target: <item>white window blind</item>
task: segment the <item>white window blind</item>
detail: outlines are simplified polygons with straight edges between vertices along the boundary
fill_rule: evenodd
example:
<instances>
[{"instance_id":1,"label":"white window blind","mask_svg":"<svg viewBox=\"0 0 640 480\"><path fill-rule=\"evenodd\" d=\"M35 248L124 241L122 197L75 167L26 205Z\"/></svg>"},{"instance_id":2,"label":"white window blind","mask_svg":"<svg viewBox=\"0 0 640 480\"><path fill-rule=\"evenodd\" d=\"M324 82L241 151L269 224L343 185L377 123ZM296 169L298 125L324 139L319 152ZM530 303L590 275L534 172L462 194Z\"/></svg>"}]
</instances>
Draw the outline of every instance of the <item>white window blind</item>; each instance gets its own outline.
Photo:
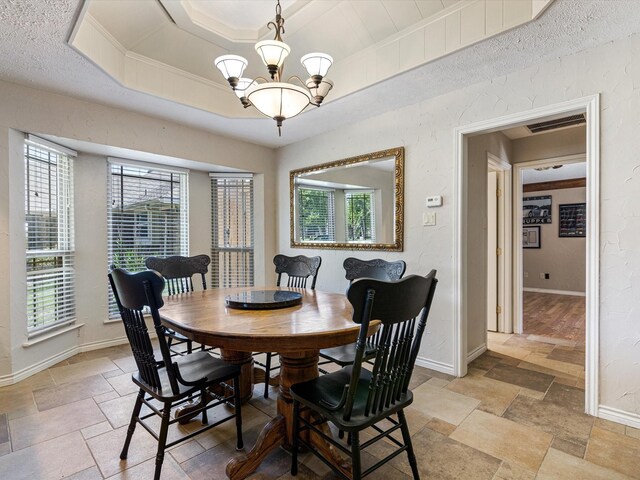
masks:
<instances>
[{"instance_id":1,"label":"white window blind","mask_svg":"<svg viewBox=\"0 0 640 480\"><path fill-rule=\"evenodd\" d=\"M253 176L223 176L211 174L212 210L212 287L254 286L254 227L253 204Z\"/></svg>"},{"instance_id":2,"label":"white window blind","mask_svg":"<svg viewBox=\"0 0 640 480\"><path fill-rule=\"evenodd\" d=\"M370 242L375 242L375 206L374 201L375 195L374 191L347 191L345 194L345 199L346 237L347 241Z\"/></svg>"},{"instance_id":3,"label":"white window blind","mask_svg":"<svg viewBox=\"0 0 640 480\"><path fill-rule=\"evenodd\" d=\"M320 242L331 241L335 241L335 196L333 190L304 187L298 186L297 190L299 211L298 218L298 237L300 241L315 241Z\"/></svg>"},{"instance_id":4,"label":"white window blind","mask_svg":"<svg viewBox=\"0 0 640 480\"><path fill-rule=\"evenodd\" d=\"M30 139L25 142L25 216L26 252L27 314L28 334L40 333L55 326L71 323L75 320L74 261L73 162L71 157L65 153L37 143Z\"/></svg>"},{"instance_id":5,"label":"white window blind","mask_svg":"<svg viewBox=\"0 0 640 480\"><path fill-rule=\"evenodd\" d=\"M188 173L161 166L141 164L131 164L110 159L109 165L108 206L108 265L133 271L145 270L144 260L150 256L165 257L175 255L188 256ZM109 315L115 317L118 313L113 294L109 291Z\"/></svg>"}]
</instances>

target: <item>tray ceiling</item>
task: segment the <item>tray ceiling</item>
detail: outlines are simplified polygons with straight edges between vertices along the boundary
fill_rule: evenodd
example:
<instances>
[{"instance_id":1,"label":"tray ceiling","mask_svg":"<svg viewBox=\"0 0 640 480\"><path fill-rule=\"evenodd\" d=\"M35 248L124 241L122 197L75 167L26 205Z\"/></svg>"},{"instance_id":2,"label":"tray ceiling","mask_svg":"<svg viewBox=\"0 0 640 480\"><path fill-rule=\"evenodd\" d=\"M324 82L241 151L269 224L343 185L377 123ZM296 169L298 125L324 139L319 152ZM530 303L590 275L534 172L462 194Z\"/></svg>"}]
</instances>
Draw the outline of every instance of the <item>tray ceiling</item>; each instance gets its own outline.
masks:
<instances>
[{"instance_id":1,"label":"tray ceiling","mask_svg":"<svg viewBox=\"0 0 640 480\"><path fill-rule=\"evenodd\" d=\"M87 0L78 18L69 43L121 84L129 88L231 118L260 117L254 109L243 109L224 79L213 65L213 58L229 53L240 54L250 61L244 75L253 78L266 75L266 70L253 48L256 41L274 37L266 25L275 15L275 1L253 0L214 1L190 0ZM308 52L321 51L333 56L334 64L328 76L336 85L325 103L329 103L497 34L530 21L542 12L552 0L358 0L281 0L286 31L283 38L293 49L285 63L284 78L294 75L305 78L299 58Z\"/></svg>"}]
</instances>

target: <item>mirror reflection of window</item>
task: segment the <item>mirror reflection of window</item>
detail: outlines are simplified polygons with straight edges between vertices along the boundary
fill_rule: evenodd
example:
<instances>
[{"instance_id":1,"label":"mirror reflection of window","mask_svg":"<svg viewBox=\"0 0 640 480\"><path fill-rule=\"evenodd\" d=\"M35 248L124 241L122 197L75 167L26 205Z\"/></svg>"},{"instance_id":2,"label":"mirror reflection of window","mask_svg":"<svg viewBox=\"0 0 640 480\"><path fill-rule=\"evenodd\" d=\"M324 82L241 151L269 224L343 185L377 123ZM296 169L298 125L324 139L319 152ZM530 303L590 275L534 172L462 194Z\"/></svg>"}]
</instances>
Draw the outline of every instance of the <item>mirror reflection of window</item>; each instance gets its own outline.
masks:
<instances>
[{"instance_id":1,"label":"mirror reflection of window","mask_svg":"<svg viewBox=\"0 0 640 480\"><path fill-rule=\"evenodd\" d=\"M299 239L303 241L313 241L320 242L335 241L335 198L334 191L330 189L324 189L303 187L298 186L298 203L300 207Z\"/></svg>"},{"instance_id":2,"label":"mirror reflection of window","mask_svg":"<svg viewBox=\"0 0 640 480\"><path fill-rule=\"evenodd\" d=\"M346 222L346 242L375 242L376 237L375 208L375 193L372 189L368 191L345 191L345 204L346 210L345 214Z\"/></svg>"}]
</instances>

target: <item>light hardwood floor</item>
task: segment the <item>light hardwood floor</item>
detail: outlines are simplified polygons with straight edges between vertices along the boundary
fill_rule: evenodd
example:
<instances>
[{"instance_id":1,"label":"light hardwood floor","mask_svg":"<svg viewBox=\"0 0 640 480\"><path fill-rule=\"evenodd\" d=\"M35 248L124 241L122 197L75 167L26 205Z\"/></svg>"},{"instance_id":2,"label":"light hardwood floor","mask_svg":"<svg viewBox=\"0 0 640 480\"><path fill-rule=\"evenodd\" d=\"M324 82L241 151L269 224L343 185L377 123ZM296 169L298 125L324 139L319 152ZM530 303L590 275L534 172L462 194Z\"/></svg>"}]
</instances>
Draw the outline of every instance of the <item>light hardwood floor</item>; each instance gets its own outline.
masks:
<instances>
[{"instance_id":1,"label":"light hardwood floor","mask_svg":"<svg viewBox=\"0 0 640 480\"><path fill-rule=\"evenodd\" d=\"M585 340L585 297L532 292L523 292L523 329L525 334L531 334L576 341L584 346Z\"/></svg>"},{"instance_id":2,"label":"light hardwood floor","mask_svg":"<svg viewBox=\"0 0 640 480\"><path fill-rule=\"evenodd\" d=\"M417 367L411 380L415 403L406 411L423 480L640 479L640 430L584 415L584 369L579 348L562 339L554 343L526 336L489 334L490 351L473 361L464 379ZM58 479L89 480L116 479L145 480L153 477L155 442L141 427L136 430L127 461L118 460L136 391L130 377L135 366L127 346L122 346L80 354L11 387L0 388L0 479ZM235 454L232 421L173 448L165 458L162 479L223 480L226 462ZM275 414L275 389L266 401L259 385L256 397L242 409L246 446L252 446L263 425ZM289 479L290 455L279 449L249 478L253 480ZM326 467L309 454L305 454L297 480L336 480ZM410 468L402 455L367 479L409 480ZM364 464L370 464L390 449L385 442L364 454Z\"/></svg>"}]
</instances>

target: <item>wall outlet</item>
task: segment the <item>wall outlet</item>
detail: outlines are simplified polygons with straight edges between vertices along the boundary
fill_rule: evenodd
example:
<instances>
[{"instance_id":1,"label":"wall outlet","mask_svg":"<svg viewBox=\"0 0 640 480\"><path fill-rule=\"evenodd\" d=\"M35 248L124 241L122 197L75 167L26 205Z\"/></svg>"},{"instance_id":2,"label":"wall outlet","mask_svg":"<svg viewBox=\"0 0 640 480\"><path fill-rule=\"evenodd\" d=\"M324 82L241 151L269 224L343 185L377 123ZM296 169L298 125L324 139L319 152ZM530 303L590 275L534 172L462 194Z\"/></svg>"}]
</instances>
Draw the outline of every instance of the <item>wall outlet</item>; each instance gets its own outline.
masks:
<instances>
[{"instance_id":1,"label":"wall outlet","mask_svg":"<svg viewBox=\"0 0 640 480\"><path fill-rule=\"evenodd\" d=\"M526 270L524 273L524 278L528 278L528 273Z\"/></svg>"},{"instance_id":2,"label":"wall outlet","mask_svg":"<svg viewBox=\"0 0 640 480\"><path fill-rule=\"evenodd\" d=\"M544 279L545 278L545 274L544 273L540 273L539 275L540 279Z\"/></svg>"},{"instance_id":3,"label":"wall outlet","mask_svg":"<svg viewBox=\"0 0 640 480\"><path fill-rule=\"evenodd\" d=\"M436 213L434 212L423 212L423 226L435 226L436 224Z\"/></svg>"}]
</instances>

